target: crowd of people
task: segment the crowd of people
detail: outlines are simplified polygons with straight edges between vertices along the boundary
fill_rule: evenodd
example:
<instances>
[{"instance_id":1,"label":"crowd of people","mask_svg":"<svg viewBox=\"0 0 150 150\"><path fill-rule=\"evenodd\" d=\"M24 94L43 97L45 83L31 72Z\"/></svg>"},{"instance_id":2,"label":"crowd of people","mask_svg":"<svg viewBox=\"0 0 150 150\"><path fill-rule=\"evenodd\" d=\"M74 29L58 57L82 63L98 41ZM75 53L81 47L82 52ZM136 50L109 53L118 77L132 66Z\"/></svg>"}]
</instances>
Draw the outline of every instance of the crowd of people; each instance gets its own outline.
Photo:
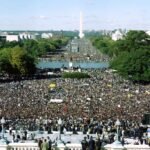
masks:
<instances>
[{"instance_id":1,"label":"crowd of people","mask_svg":"<svg viewBox=\"0 0 150 150\"><path fill-rule=\"evenodd\" d=\"M150 85L144 85L134 84L129 81L122 79L118 75L107 70L104 71L100 70L84 70L90 75L90 79L76 79L54 78L34 80L25 80L13 82L5 83L0 84L0 114L5 117L9 119L18 118L25 119L29 118L34 119L41 117L51 119L57 117L62 117L85 118L92 117L101 120L110 118L115 119L117 118L129 120L140 121L145 113L149 113L150 103L149 97L150 93ZM61 103L51 103L50 100L52 99L61 99L64 101ZM53 83L57 85L53 89L48 86Z\"/></svg>"},{"instance_id":2,"label":"crowd of people","mask_svg":"<svg viewBox=\"0 0 150 150\"><path fill-rule=\"evenodd\" d=\"M102 144L101 140L97 138L95 141L92 136L91 137L87 139L87 137L83 137L85 138L81 141L82 149L83 150L89 150L87 149L92 150L101 150ZM38 142L39 149L42 150L50 150L54 147L56 146L52 146L53 142L51 140L49 136L48 137L44 139L45 138L40 138ZM66 145L64 149L66 150L70 150L69 149Z\"/></svg>"},{"instance_id":3,"label":"crowd of people","mask_svg":"<svg viewBox=\"0 0 150 150\"><path fill-rule=\"evenodd\" d=\"M30 132L28 128L28 130L17 130L17 128L14 132L13 128L9 128L9 133L11 137L12 135L12 142L24 142L27 140L31 140L37 142L40 149L41 150L48 150L52 148L52 147L56 147L58 143L57 142L60 137L60 135L53 135L56 130L59 134L59 132L65 136L63 137L67 137L67 132L71 132L71 135L75 135L79 136L77 141L76 139L76 143L81 143L82 147L83 150L85 149L96 150L94 149L100 150L104 145L113 143L117 138L121 143L122 145L129 144L139 145L142 144L149 144L150 146L150 138L148 137L147 128L146 126L142 126L138 124L128 121L125 122L121 120L120 125L119 125L114 121L110 119L103 121L97 121L96 119L92 119L88 120L85 124L83 119L74 120L70 118L71 119L67 119L63 120L61 124L59 124L59 120L52 120L48 123L42 122L39 124L38 133L37 132ZM65 145L68 143L72 143L72 141L71 140L67 140L63 141L65 139L63 138L62 138L61 142ZM132 141L125 140L129 138L133 139L132 140ZM47 134L44 134L44 131L48 131ZM37 137L37 135L40 135L41 135L41 138ZM118 134L116 131L118 126ZM79 133L81 134L82 131L82 135L78 135ZM85 139L81 140L81 137L83 138ZM45 128L48 127L50 128Z\"/></svg>"},{"instance_id":4,"label":"crowd of people","mask_svg":"<svg viewBox=\"0 0 150 150\"><path fill-rule=\"evenodd\" d=\"M73 79L58 77L60 78L38 79L14 81L0 84L0 116L6 118L6 122L5 127L17 130L21 127L31 131L36 130L45 130L51 133L54 131L58 131L59 129L58 119L62 118L63 121L62 132L71 131L75 134L81 131L86 134L100 134L100 138L107 140L108 143L113 141L116 130L115 122L117 118L121 121L120 131L121 137L127 136L137 138L141 141L147 138L146 131L148 129L140 126L144 114L149 113L150 107L150 85L145 85L135 84L118 76L114 71L110 70L89 69L81 71L86 72L90 75L90 78L79 79ZM62 102L51 102L51 99L56 100L62 100Z\"/></svg>"}]
</instances>

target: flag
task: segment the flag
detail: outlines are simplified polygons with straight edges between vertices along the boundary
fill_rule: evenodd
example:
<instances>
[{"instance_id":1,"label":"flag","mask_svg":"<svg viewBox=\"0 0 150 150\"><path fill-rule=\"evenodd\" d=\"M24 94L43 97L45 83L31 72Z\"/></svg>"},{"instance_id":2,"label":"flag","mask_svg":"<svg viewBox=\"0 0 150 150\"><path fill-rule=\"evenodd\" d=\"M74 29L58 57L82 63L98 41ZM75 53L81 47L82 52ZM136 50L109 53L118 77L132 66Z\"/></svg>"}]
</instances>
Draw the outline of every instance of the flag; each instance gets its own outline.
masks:
<instances>
[{"instance_id":1,"label":"flag","mask_svg":"<svg viewBox=\"0 0 150 150\"><path fill-rule=\"evenodd\" d=\"M56 88L56 84L54 83L50 83L52 84L49 84L48 88Z\"/></svg>"}]
</instances>

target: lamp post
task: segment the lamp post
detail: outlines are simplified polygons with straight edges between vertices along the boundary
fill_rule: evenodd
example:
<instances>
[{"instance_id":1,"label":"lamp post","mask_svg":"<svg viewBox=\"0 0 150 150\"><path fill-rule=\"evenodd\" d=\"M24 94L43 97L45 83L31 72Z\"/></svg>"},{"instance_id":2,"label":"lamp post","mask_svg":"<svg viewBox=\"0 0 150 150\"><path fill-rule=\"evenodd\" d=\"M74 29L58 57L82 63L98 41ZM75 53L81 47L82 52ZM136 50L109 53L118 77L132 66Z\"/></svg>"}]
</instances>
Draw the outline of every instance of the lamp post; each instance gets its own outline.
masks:
<instances>
[{"instance_id":1,"label":"lamp post","mask_svg":"<svg viewBox=\"0 0 150 150\"><path fill-rule=\"evenodd\" d=\"M2 130L2 138L4 138L4 128L5 120L3 116L1 120Z\"/></svg>"},{"instance_id":2,"label":"lamp post","mask_svg":"<svg viewBox=\"0 0 150 150\"><path fill-rule=\"evenodd\" d=\"M112 144L120 145L121 143L119 140L119 127L121 124L118 118L115 124L117 127L117 136L115 142Z\"/></svg>"},{"instance_id":3,"label":"lamp post","mask_svg":"<svg viewBox=\"0 0 150 150\"><path fill-rule=\"evenodd\" d=\"M57 122L58 122L58 125L59 125L59 136L58 139L55 144L56 147L60 148L60 149L65 148L64 141L61 139L61 125L62 125L62 121L60 117ZM61 147L61 148L60 147Z\"/></svg>"},{"instance_id":4,"label":"lamp post","mask_svg":"<svg viewBox=\"0 0 150 150\"><path fill-rule=\"evenodd\" d=\"M4 128L5 120L3 116L1 120L2 130L2 137L0 141L1 144L6 144L6 140L4 138Z\"/></svg>"},{"instance_id":5,"label":"lamp post","mask_svg":"<svg viewBox=\"0 0 150 150\"><path fill-rule=\"evenodd\" d=\"M60 117L58 121L59 129L59 139L61 142L61 129L62 121Z\"/></svg>"},{"instance_id":6,"label":"lamp post","mask_svg":"<svg viewBox=\"0 0 150 150\"><path fill-rule=\"evenodd\" d=\"M88 104L88 114L91 119L91 98L89 97L87 98Z\"/></svg>"},{"instance_id":7,"label":"lamp post","mask_svg":"<svg viewBox=\"0 0 150 150\"><path fill-rule=\"evenodd\" d=\"M40 131L40 129L41 117L36 119L37 129L37 134L38 134L42 133Z\"/></svg>"}]
</instances>

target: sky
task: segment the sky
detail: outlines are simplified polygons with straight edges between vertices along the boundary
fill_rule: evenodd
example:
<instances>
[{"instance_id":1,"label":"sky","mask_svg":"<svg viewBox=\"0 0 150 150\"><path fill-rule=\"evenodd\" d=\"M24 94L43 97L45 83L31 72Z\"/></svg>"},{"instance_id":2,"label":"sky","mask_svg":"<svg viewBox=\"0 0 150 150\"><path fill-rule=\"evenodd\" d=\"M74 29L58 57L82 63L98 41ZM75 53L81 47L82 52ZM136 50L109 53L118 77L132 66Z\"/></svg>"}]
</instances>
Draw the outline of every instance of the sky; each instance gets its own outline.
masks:
<instances>
[{"instance_id":1,"label":"sky","mask_svg":"<svg viewBox=\"0 0 150 150\"><path fill-rule=\"evenodd\" d=\"M131 29L150 30L150 0L0 0L0 30L79 30L79 23L80 11L83 15L83 30L111 30L120 28L123 29Z\"/></svg>"}]
</instances>

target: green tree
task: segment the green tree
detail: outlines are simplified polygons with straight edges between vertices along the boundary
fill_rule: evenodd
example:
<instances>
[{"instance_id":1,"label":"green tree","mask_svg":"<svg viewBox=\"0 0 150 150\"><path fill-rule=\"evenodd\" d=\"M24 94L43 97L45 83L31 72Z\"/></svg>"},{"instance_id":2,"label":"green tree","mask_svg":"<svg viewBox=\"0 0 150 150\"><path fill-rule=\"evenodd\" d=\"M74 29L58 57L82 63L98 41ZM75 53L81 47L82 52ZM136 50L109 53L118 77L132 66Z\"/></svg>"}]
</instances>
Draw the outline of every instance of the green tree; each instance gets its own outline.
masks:
<instances>
[{"instance_id":1,"label":"green tree","mask_svg":"<svg viewBox=\"0 0 150 150\"><path fill-rule=\"evenodd\" d=\"M95 46L102 52L108 55L113 58L111 62L111 68L116 69L120 75L124 76L124 77L133 80L131 81L145 82L149 82L150 80L150 36L148 35L143 31L129 31L123 38L123 39L117 41L113 41L108 37L102 36L98 38L93 39L92 41L94 46Z\"/></svg>"},{"instance_id":2,"label":"green tree","mask_svg":"<svg viewBox=\"0 0 150 150\"><path fill-rule=\"evenodd\" d=\"M34 57L32 57L29 53L28 55L27 51L22 48L17 46L18 47L14 47L11 51L11 63L14 69L14 72L19 74L24 75L34 73L35 69L35 61Z\"/></svg>"},{"instance_id":3,"label":"green tree","mask_svg":"<svg viewBox=\"0 0 150 150\"><path fill-rule=\"evenodd\" d=\"M112 49L114 45L114 42L110 37L106 36L102 36L98 38L91 39L94 46L98 49L103 53L110 56L111 58L113 55L113 51L112 50L114 49Z\"/></svg>"},{"instance_id":4,"label":"green tree","mask_svg":"<svg viewBox=\"0 0 150 150\"><path fill-rule=\"evenodd\" d=\"M143 31L129 31L125 37L121 40L119 40L114 43L113 52L114 54L118 56L121 53L125 51L132 52L130 51L135 51L140 48L147 47L150 43L149 38L150 40L150 37Z\"/></svg>"},{"instance_id":5,"label":"green tree","mask_svg":"<svg viewBox=\"0 0 150 150\"><path fill-rule=\"evenodd\" d=\"M114 58L111 64L111 67L115 69L122 75L125 77L134 81L143 82L149 82L150 80L150 38L144 31L129 31L123 40L120 40L115 43L114 49L114 53L115 53L117 57Z\"/></svg>"},{"instance_id":6,"label":"green tree","mask_svg":"<svg viewBox=\"0 0 150 150\"><path fill-rule=\"evenodd\" d=\"M39 47L38 46L38 42L34 40L25 40L23 44L23 47L28 53L29 54L35 57L38 55Z\"/></svg>"},{"instance_id":7,"label":"green tree","mask_svg":"<svg viewBox=\"0 0 150 150\"><path fill-rule=\"evenodd\" d=\"M5 48L6 49L2 49L0 52L0 72L11 74L13 73L13 68L11 64L11 60L10 62L11 58L11 49L9 48Z\"/></svg>"}]
</instances>

